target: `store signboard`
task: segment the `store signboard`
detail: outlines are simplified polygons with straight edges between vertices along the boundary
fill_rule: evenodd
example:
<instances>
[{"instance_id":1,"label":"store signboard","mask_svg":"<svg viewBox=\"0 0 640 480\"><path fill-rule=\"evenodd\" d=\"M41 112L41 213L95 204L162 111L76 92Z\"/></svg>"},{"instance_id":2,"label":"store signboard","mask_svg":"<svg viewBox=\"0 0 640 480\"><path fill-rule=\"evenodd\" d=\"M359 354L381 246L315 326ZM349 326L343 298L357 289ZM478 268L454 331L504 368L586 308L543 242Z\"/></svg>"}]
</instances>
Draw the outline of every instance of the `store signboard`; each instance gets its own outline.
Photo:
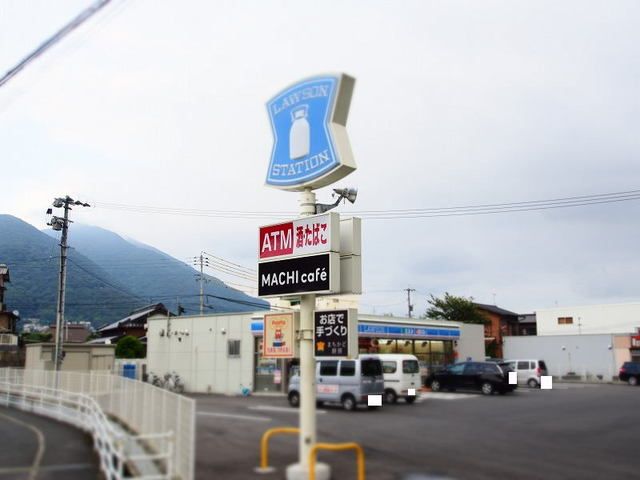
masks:
<instances>
[{"instance_id":1,"label":"store signboard","mask_svg":"<svg viewBox=\"0 0 640 480\"><path fill-rule=\"evenodd\" d=\"M314 312L314 356L317 358L355 358L358 354L358 318L356 309L345 309L343 310L326 310Z\"/></svg>"},{"instance_id":2,"label":"store signboard","mask_svg":"<svg viewBox=\"0 0 640 480\"><path fill-rule=\"evenodd\" d=\"M295 312L288 313L264 314L264 332L262 358L295 358L297 355L297 348L296 333L299 329L299 314Z\"/></svg>"},{"instance_id":3,"label":"store signboard","mask_svg":"<svg viewBox=\"0 0 640 480\"><path fill-rule=\"evenodd\" d=\"M310 293L327 294L340 292L340 259L338 253L331 252L322 254L271 261L265 261L258 264L258 297L284 296Z\"/></svg>"},{"instance_id":4,"label":"store signboard","mask_svg":"<svg viewBox=\"0 0 640 480\"><path fill-rule=\"evenodd\" d=\"M336 182L356 169L355 163L346 131L346 125L355 79L344 74L318 76L303 80L281 91L266 104L274 138L274 143L266 180L267 185L285 190L302 191L306 188L316 189Z\"/></svg>"},{"instance_id":5,"label":"store signboard","mask_svg":"<svg viewBox=\"0 0 640 480\"><path fill-rule=\"evenodd\" d=\"M340 251L340 219L338 213L331 212L319 215L304 217L287 222L273 225L262 226L259 230L259 259L308 255L319 253Z\"/></svg>"},{"instance_id":6,"label":"store signboard","mask_svg":"<svg viewBox=\"0 0 640 480\"><path fill-rule=\"evenodd\" d=\"M378 337L403 338L426 339L444 339L457 340L460 336L460 329L429 327L407 326L386 324L360 323L358 326L358 332L361 336Z\"/></svg>"}]
</instances>

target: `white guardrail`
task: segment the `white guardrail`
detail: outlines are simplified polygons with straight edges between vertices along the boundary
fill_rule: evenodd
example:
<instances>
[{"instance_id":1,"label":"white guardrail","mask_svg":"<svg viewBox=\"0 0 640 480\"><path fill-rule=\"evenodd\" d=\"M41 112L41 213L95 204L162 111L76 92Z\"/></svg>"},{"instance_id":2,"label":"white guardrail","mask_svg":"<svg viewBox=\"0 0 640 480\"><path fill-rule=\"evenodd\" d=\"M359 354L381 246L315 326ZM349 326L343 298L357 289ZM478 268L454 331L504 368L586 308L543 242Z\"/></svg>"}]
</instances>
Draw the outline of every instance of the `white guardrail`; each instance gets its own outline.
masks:
<instances>
[{"instance_id":1,"label":"white guardrail","mask_svg":"<svg viewBox=\"0 0 640 480\"><path fill-rule=\"evenodd\" d=\"M0 368L0 405L23 409L69 423L91 434L100 459L101 469L108 480L118 480L126 478L147 479L170 479L193 480L195 463L195 401L149 384L107 373L60 372L56 375L53 371Z\"/></svg>"}]
</instances>

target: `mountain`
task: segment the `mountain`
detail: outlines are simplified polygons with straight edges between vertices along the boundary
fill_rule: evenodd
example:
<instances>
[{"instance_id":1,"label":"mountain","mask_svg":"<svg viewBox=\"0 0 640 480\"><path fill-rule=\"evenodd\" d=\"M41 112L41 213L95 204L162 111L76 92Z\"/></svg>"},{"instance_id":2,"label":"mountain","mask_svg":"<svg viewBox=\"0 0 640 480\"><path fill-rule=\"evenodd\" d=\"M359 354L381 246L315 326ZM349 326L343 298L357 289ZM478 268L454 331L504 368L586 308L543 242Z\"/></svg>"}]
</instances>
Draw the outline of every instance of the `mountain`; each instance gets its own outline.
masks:
<instances>
[{"instance_id":1,"label":"mountain","mask_svg":"<svg viewBox=\"0 0 640 480\"><path fill-rule=\"evenodd\" d=\"M199 313L199 287L194 269L154 248L134 241L128 241L113 232L96 227L85 226L74 223L70 230L65 317L70 321L90 321L95 327L121 318L134 309L147 304L161 302L176 312L178 301L188 314ZM11 283L7 285L5 300L9 309L18 309L22 318L37 317L45 324L55 322L59 260L59 233L51 230L41 231L13 216L0 214L0 263L6 263L10 267ZM206 293L208 294L206 312L211 313L258 310L267 306L266 302L249 296L226 285L215 277L207 276Z\"/></svg>"},{"instance_id":2,"label":"mountain","mask_svg":"<svg viewBox=\"0 0 640 480\"><path fill-rule=\"evenodd\" d=\"M5 297L7 308L19 310L21 318L39 317L43 323L54 323L57 298L57 291L59 264L59 250L58 241L18 218L8 215L0 215L0 262L9 265L11 282L7 286ZM139 303L137 298L115 279L79 252L70 249L67 273L66 318L71 321L91 321L94 326L124 316Z\"/></svg>"},{"instance_id":3,"label":"mountain","mask_svg":"<svg viewBox=\"0 0 640 480\"><path fill-rule=\"evenodd\" d=\"M143 298L164 303L168 308L176 310L178 301L185 309L187 314L199 313L199 284L196 277L200 274L192 267L148 245L132 240L128 240L110 231L94 226L74 224L70 243L82 254L91 260L130 291ZM206 281L204 290L208 296L206 300L206 312L211 313L246 311L251 311L267 307L267 303L228 286L219 279L205 274Z\"/></svg>"}]
</instances>

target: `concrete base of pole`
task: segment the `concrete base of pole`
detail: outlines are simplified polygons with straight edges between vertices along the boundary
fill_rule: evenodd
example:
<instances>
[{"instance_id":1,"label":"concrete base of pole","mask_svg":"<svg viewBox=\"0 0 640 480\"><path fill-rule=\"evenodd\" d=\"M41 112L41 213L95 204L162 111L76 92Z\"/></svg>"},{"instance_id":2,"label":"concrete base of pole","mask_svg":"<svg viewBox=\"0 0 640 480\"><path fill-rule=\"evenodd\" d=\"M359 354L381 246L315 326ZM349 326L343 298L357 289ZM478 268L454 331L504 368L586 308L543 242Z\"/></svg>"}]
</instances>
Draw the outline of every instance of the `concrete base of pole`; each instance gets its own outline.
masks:
<instances>
[{"instance_id":1,"label":"concrete base of pole","mask_svg":"<svg viewBox=\"0 0 640 480\"><path fill-rule=\"evenodd\" d=\"M308 465L303 466L299 463L288 465L286 472L286 480L308 480L309 476L309 469ZM315 466L315 476L316 480L329 480L331 477L331 473L330 466L327 464L317 462Z\"/></svg>"},{"instance_id":2,"label":"concrete base of pole","mask_svg":"<svg viewBox=\"0 0 640 480\"><path fill-rule=\"evenodd\" d=\"M258 467L254 468L254 472L258 473L259 474L268 474L272 473L276 471L275 467L269 466L267 467Z\"/></svg>"}]
</instances>

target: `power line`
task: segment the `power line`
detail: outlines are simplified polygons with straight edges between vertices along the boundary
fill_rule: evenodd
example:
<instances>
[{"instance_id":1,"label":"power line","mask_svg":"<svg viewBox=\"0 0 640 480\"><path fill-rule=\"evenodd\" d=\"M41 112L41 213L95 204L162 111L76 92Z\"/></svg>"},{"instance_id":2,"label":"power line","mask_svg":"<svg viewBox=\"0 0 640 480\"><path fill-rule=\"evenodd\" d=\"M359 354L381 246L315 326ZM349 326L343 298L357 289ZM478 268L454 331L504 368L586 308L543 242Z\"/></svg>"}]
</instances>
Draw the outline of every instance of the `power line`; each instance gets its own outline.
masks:
<instances>
[{"instance_id":1,"label":"power line","mask_svg":"<svg viewBox=\"0 0 640 480\"><path fill-rule=\"evenodd\" d=\"M380 220L482 215L532 211L587 206L601 204L615 203L640 200L640 190L630 190L626 191L535 200L512 202L469 205L446 207L435 207L408 209L391 209L352 211L350 215L356 215L368 220ZM224 210L207 210L174 208L94 202L98 207L145 214L157 214L239 219L291 218L296 215L292 212L271 212Z\"/></svg>"},{"instance_id":2,"label":"power line","mask_svg":"<svg viewBox=\"0 0 640 480\"><path fill-rule=\"evenodd\" d=\"M106 285L131 297L136 298L140 300L146 300L145 298L134 294L122 288L111 283L90 271L82 266L77 262L71 258L67 259L72 262L75 266L83 271L88 274L95 279Z\"/></svg>"},{"instance_id":3,"label":"power line","mask_svg":"<svg viewBox=\"0 0 640 480\"><path fill-rule=\"evenodd\" d=\"M0 78L0 87L4 86L6 83L14 77L28 65L56 44L66 36L81 25L107 5L112 0L99 0L84 10L78 15L54 34L46 40L32 52L24 58L16 65L8 71L5 75Z\"/></svg>"},{"instance_id":4,"label":"power line","mask_svg":"<svg viewBox=\"0 0 640 480\"><path fill-rule=\"evenodd\" d=\"M211 254L205 251L206 252L202 252L207 256L225 263L227 263L240 269L248 271L250 273L256 273L256 270L252 268L245 267L241 265L229 261Z\"/></svg>"}]
</instances>

